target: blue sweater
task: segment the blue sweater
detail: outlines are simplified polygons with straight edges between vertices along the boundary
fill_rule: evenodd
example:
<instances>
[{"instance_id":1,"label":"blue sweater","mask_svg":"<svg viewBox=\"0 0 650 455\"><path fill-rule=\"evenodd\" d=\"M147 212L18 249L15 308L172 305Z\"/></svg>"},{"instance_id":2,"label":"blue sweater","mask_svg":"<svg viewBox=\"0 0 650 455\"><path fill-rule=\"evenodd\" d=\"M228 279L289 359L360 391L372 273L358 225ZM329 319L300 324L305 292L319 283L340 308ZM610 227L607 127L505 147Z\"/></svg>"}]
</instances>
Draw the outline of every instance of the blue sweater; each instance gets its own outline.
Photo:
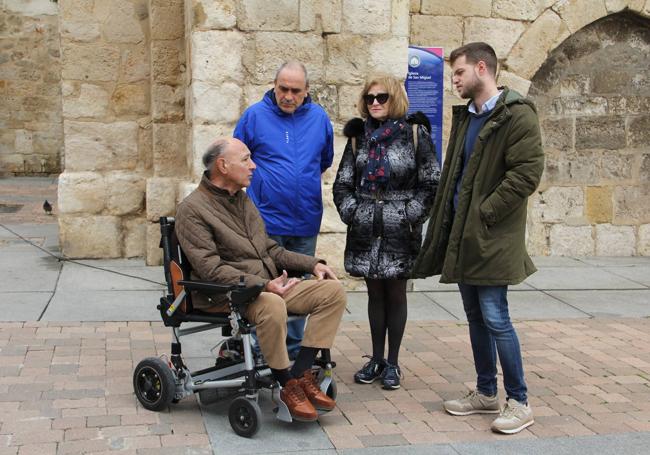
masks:
<instances>
[{"instance_id":1,"label":"blue sweater","mask_svg":"<svg viewBox=\"0 0 650 455\"><path fill-rule=\"evenodd\" d=\"M265 222L268 234L307 237L315 236L319 233L323 209L321 187L321 174L333 164L333 132L331 123L324 109L307 97L302 105L292 114L286 114L277 106L273 90L269 90L260 102L254 104L246 110L236 126L233 135L247 145L257 166L247 193L259 210Z\"/></svg>"},{"instance_id":2,"label":"blue sweater","mask_svg":"<svg viewBox=\"0 0 650 455\"><path fill-rule=\"evenodd\" d=\"M458 201L458 196L463 176L464 176L466 168L472 153L478 135L485 124L492 110L487 110L480 114L476 114L471 112L469 114L470 119L465 138L463 154L463 165L461 173L458 178L454 195L453 202L454 209L456 209Z\"/></svg>"}]
</instances>

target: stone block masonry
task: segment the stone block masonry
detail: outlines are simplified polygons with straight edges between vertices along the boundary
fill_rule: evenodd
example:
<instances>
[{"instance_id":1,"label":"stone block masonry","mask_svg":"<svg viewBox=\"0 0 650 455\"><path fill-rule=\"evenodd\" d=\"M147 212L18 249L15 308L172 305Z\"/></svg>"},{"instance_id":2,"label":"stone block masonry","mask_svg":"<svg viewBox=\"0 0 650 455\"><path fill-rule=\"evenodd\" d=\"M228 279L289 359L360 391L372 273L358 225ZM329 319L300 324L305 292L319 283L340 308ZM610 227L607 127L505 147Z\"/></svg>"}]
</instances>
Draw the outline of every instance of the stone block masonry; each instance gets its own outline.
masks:
<instances>
[{"instance_id":1,"label":"stone block masonry","mask_svg":"<svg viewBox=\"0 0 650 455\"><path fill-rule=\"evenodd\" d=\"M152 46L151 22L161 17L162 12L143 0L120 0L112 2L59 0L59 23L62 54L61 65L62 108L64 137L65 169L59 181L61 243L64 254L74 257L104 257L141 256L145 254L145 198L146 180L154 167L152 114L152 80L157 89L178 82L172 66L183 59L183 46ZM183 118L167 112L175 110L173 99L156 111L161 118ZM152 53L157 57L156 62L165 61L165 65L152 65ZM169 10L173 2L164 2ZM164 137L156 143L166 143ZM174 30L165 30L169 34L174 34ZM178 160L173 160L179 170Z\"/></svg>"},{"instance_id":2,"label":"stone block masonry","mask_svg":"<svg viewBox=\"0 0 650 455\"><path fill-rule=\"evenodd\" d=\"M366 75L381 71L405 77L407 45L442 46L447 56L453 48L471 41L484 40L494 45L500 63L499 82L533 97L538 107L547 161L542 186L529 203L528 244L533 254L648 254L648 203L650 175L650 93L645 56L650 45L650 0L460 0L452 3L432 0L119 0L110 2L97 0L21 1L5 0L0 21L0 94L8 101L0 106L0 170L15 173L63 172L60 181L60 224L64 253L79 256L146 256L149 264L159 263L157 217L174 214L177 203L195 186L202 172L200 158L207 145L218 135L230 135L241 113L269 89L279 63L292 58L302 60L309 70L311 94L330 114L336 133L335 165L324 176L325 213L318 250L341 272L344 228L331 202L331 186L346 139L341 135L343 123L358 114L354 105ZM452 92L449 65L445 68L443 147L449 133L452 105L465 103ZM101 235L88 244L87 230L96 228ZM615 240L622 248L607 247Z\"/></svg>"},{"instance_id":3,"label":"stone block masonry","mask_svg":"<svg viewBox=\"0 0 650 455\"><path fill-rule=\"evenodd\" d=\"M546 171L543 184L534 200L531 216L533 223L541 223L551 228L546 243L536 243L533 253L539 254L546 248L553 254L595 254L599 256L626 256L647 254L642 236L649 219L648 205L641 202L650 192L648 169L644 164L649 151L647 111L637 108L650 100L650 85L646 80L647 69L642 61L650 44L649 22L630 15L619 15L605 18L584 27L555 49L533 78L530 93L537 104L541 119L546 151ZM564 20L571 31L586 19L572 12L570 20ZM561 14L572 2L556 7ZM612 37L605 43L600 40L603 36ZM580 45L588 42L595 44L590 47ZM606 7L601 3L595 10Z\"/></svg>"},{"instance_id":4,"label":"stone block masonry","mask_svg":"<svg viewBox=\"0 0 650 455\"><path fill-rule=\"evenodd\" d=\"M47 0L28 2L2 2L0 13L0 96L3 100L0 104L0 174L28 175L57 173L62 170L63 133L61 111L61 84L59 30L56 6Z\"/></svg>"},{"instance_id":5,"label":"stone block masonry","mask_svg":"<svg viewBox=\"0 0 650 455\"><path fill-rule=\"evenodd\" d=\"M189 89L191 109L187 112L190 131L187 147L192 179L197 182L203 170L200 159L206 147L215 136L222 134L230 135L241 113L250 105L260 100L264 92L270 88L277 69L281 63L289 59L297 59L305 63L309 73L311 96L326 109L335 126L337 151L334 168L324 175L324 192L326 211L319 241L319 252L341 273L343 248L320 247L324 245L342 245L345 230L331 201L331 187L343 144L341 132L343 123L358 114L354 106L364 79L368 74L380 71L392 73L399 77L405 77L408 40L409 2L402 0L363 1L341 0L318 1L308 0L282 0L271 9L266 2L253 0L223 1L196 0L192 2L191 13L187 14L186 40L191 71ZM236 16L236 20L231 20L229 14ZM172 200L166 193L165 201Z\"/></svg>"},{"instance_id":6,"label":"stone block masonry","mask_svg":"<svg viewBox=\"0 0 650 455\"><path fill-rule=\"evenodd\" d=\"M410 43L424 46L443 45L447 56L454 47L473 41L486 41L494 46L500 62L499 82L532 97L537 104L546 156L546 167L539 191L531 198L527 236L528 249L534 254L646 255L647 251L645 239L647 214L640 201L648 192L648 132L647 104L650 99L643 61L650 45L648 2L644 0L630 1L573 0L564 2L516 0L470 0L446 4L430 0L410 1L411 22ZM449 104L461 104L447 84L443 134L445 143L450 121ZM606 248L613 239L622 242L622 248Z\"/></svg>"}]
</instances>

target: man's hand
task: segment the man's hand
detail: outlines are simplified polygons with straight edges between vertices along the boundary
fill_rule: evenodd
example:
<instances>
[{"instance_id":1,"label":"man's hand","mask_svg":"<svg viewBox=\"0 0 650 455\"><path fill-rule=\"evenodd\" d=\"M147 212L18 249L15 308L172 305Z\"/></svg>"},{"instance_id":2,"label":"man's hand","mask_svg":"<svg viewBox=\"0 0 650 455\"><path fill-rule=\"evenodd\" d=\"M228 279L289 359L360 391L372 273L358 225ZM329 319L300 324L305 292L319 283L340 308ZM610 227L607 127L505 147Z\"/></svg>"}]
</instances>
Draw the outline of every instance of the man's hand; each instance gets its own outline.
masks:
<instances>
[{"instance_id":1,"label":"man's hand","mask_svg":"<svg viewBox=\"0 0 650 455\"><path fill-rule=\"evenodd\" d=\"M289 293L301 280L297 278L288 279L287 271L284 269L282 275L274 279L267 282L265 289L265 291L270 292L283 297Z\"/></svg>"},{"instance_id":2,"label":"man's hand","mask_svg":"<svg viewBox=\"0 0 650 455\"><path fill-rule=\"evenodd\" d=\"M338 281L338 279L335 274L333 270L328 266L324 264L319 262L314 268L312 274L318 279L332 279Z\"/></svg>"}]
</instances>

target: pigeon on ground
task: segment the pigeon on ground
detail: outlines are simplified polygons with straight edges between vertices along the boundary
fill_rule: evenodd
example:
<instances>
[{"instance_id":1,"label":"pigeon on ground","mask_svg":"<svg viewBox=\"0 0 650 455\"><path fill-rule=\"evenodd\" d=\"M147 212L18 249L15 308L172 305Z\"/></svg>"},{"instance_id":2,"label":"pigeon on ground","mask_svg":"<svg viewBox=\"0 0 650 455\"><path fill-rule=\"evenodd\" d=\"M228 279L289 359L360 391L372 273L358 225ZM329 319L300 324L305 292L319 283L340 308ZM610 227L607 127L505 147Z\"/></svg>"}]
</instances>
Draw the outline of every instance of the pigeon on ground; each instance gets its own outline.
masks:
<instances>
[{"instance_id":1,"label":"pigeon on ground","mask_svg":"<svg viewBox=\"0 0 650 455\"><path fill-rule=\"evenodd\" d=\"M43 209L47 215L51 215L52 213L52 206L46 199L45 202L43 204Z\"/></svg>"}]
</instances>

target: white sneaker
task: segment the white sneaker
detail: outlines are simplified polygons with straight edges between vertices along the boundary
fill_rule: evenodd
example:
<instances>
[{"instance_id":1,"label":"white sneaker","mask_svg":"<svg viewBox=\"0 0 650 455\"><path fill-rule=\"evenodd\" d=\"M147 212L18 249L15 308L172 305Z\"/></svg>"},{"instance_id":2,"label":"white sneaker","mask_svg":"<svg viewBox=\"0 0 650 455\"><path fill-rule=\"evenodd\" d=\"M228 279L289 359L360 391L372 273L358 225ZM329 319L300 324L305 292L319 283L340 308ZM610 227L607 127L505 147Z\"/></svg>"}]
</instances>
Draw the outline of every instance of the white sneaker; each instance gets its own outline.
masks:
<instances>
[{"instance_id":1,"label":"white sneaker","mask_svg":"<svg viewBox=\"0 0 650 455\"><path fill-rule=\"evenodd\" d=\"M534 423L533 413L529 404L523 404L513 399L508 399L499 416L492 422L491 427L492 431L508 434L515 434L530 426Z\"/></svg>"},{"instance_id":2,"label":"white sneaker","mask_svg":"<svg viewBox=\"0 0 650 455\"><path fill-rule=\"evenodd\" d=\"M473 414L495 414L500 412L497 396L495 395L491 397L482 394L476 390L470 392L464 397L460 399L445 401L443 404L444 409L449 413L453 415L461 416Z\"/></svg>"}]
</instances>

